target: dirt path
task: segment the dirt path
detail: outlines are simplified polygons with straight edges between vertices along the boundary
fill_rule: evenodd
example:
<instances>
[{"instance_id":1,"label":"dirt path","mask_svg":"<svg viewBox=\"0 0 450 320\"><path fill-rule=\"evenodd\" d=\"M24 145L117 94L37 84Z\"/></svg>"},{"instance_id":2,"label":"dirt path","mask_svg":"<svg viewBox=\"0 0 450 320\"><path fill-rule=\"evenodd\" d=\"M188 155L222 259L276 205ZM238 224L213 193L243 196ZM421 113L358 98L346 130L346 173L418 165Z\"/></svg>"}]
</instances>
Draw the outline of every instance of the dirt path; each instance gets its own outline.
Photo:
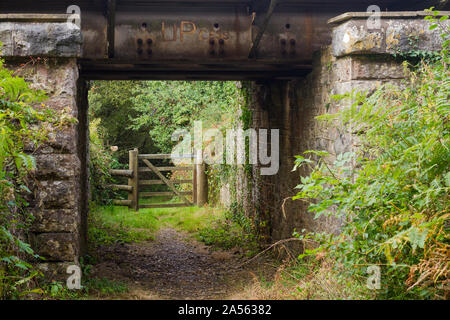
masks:
<instances>
[{"instance_id":1,"label":"dirt path","mask_svg":"<svg viewBox=\"0 0 450 320\"><path fill-rule=\"evenodd\" d=\"M190 237L170 228L160 229L155 241L132 244L119 244L112 246L98 248L97 255L100 261L94 268L94 275L112 280L118 280L128 284L131 292L119 298L132 299L225 299L237 292L247 283L251 282L254 277L248 266L240 267L244 261L237 252L225 251L215 251Z\"/></svg>"}]
</instances>

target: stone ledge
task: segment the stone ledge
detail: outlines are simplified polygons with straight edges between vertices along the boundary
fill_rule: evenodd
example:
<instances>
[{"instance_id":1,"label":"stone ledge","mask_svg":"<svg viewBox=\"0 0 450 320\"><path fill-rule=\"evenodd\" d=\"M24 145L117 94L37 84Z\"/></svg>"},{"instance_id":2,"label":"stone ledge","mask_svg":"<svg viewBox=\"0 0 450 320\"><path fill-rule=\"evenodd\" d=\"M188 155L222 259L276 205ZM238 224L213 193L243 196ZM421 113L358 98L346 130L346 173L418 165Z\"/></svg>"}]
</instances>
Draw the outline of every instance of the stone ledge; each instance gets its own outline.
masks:
<instances>
[{"instance_id":1,"label":"stone ledge","mask_svg":"<svg viewBox=\"0 0 450 320\"><path fill-rule=\"evenodd\" d=\"M0 22L6 21L11 22L65 22L73 15L69 14L23 14L13 13L11 14L0 14Z\"/></svg>"},{"instance_id":2,"label":"stone ledge","mask_svg":"<svg viewBox=\"0 0 450 320\"><path fill-rule=\"evenodd\" d=\"M397 12L380 12L379 15L381 19L403 18L407 19L416 18L423 18L432 14L426 11L399 11ZM375 15L371 12L348 12L328 20L328 24L337 24L345 22L352 19L366 19ZM437 16L440 17L446 15L450 15L450 11L440 11Z\"/></svg>"},{"instance_id":3,"label":"stone ledge","mask_svg":"<svg viewBox=\"0 0 450 320\"><path fill-rule=\"evenodd\" d=\"M42 15L39 20L40 15L5 15L1 15L0 20L0 40L3 44L1 51L1 56L8 57L27 57L31 56L54 57L81 57L81 52L82 39L80 28L74 24L67 22L67 14L63 20L63 15ZM17 16L15 21L13 16Z\"/></svg>"},{"instance_id":4,"label":"stone ledge","mask_svg":"<svg viewBox=\"0 0 450 320\"><path fill-rule=\"evenodd\" d=\"M349 55L391 55L400 52L405 52L411 50L417 50L440 51L442 41L439 30L429 30L430 23L422 19L382 19L380 23L380 28L370 30L365 20L357 19L351 19L333 28L332 37L332 52L335 57L341 57ZM444 24L449 25L448 19Z\"/></svg>"}]
</instances>

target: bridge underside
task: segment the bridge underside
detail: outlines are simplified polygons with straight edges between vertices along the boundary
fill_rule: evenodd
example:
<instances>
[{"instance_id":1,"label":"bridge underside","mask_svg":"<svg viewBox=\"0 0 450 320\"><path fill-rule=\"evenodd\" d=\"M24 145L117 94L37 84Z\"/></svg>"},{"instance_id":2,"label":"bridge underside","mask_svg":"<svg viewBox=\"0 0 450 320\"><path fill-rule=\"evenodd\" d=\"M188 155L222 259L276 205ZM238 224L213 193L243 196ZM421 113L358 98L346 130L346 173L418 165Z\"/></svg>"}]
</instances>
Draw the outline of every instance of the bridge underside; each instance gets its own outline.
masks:
<instances>
[{"instance_id":1,"label":"bridge underside","mask_svg":"<svg viewBox=\"0 0 450 320\"><path fill-rule=\"evenodd\" d=\"M134 0L82 0L42 1L19 0L0 3L0 13L30 13L65 14L69 6L76 5L81 9L82 55L79 60L81 75L88 79L172 79L203 79L226 80L288 79L302 77L312 70L313 53L331 43L331 27L326 21L348 11L366 12L369 6L373 4L373 0L246 0L242 1L230 0L159 0L142 1ZM379 0L377 4L382 11L420 10L440 3L439 0L421 1Z\"/></svg>"},{"instance_id":2,"label":"bridge underside","mask_svg":"<svg viewBox=\"0 0 450 320\"><path fill-rule=\"evenodd\" d=\"M88 79L235 79L259 80L251 84L248 106L252 113L252 126L256 129L280 129L280 169L275 176L259 176L260 165L253 166L252 178L236 185L239 201L248 214L268 223L263 233L268 242L291 237L293 230L339 232L339 221L313 218L302 201L284 201L290 197L301 176L308 172L292 172L294 156L313 149L326 150L334 156L353 149L352 134L323 126L315 117L328 112L335 112L345 105L331 99L333 95L359 90L372 90L384 83L400 83L403 78L403 66L391 57L399 51L422 50L440 50L441 38L424 20L425 12L389 12L393 10L423 9L437 1L378 1L382 12L379 29L368 28L366 10L371 1L353 0L281 1L270 16L269 1L172 1L75 0L63 1L17 1L0 4L0 40L3 44L2 55L9 67L36 87L48 93L47 107L76 118L78 123L68 122L50 132L48 141L37 150L26 150L35 154L37 166L30 208L35 218L31 231L30 242L37 253L48 260L42 269L47 273L65 275L65 266L78 262L86 247L89 179L88 94ZM75 4L81 8L81 30L67 23L66 7ZM351 9L363 11L335 17ZM417 44L409 41L411 34L418 38Z\"/></svg>"}]
</instances>

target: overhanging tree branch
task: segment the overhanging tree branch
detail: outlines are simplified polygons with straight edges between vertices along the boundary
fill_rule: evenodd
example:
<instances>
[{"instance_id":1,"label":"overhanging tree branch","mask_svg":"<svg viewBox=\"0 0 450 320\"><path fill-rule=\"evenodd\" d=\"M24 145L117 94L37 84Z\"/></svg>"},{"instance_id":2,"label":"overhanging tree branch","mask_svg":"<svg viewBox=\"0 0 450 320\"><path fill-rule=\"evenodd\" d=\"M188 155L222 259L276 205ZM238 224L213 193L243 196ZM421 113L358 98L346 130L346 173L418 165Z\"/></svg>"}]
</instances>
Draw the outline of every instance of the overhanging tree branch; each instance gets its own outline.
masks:
<instances>
[{"instance_id":1,"label":"overhanging tree branch","mask_svg":"<svg viewBox=\"0 0 450 320\"><path fill-rule=\"evenodd\" d=\"M278 2L278 0L271 0L269 7L263 22L259 31L254 41L248 57L252 58L256 57L256 52L263 35L265 32L272 15L276 6Z\"/></svg>"}]
</instances>

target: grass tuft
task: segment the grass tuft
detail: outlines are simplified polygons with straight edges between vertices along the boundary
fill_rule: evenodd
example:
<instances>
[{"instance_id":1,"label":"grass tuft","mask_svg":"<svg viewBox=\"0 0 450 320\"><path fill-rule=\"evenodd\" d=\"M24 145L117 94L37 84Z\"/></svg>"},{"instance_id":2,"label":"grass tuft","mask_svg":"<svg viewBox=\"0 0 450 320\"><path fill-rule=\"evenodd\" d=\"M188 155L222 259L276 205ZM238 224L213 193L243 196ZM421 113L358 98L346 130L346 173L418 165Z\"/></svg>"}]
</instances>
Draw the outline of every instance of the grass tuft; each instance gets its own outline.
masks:
<instances>
[{"instance_id":1,"label":"grass tuft","mask_svg":"<svg viewBox=\"0 0 450 320\"><path fill-rule=\"evenodd\" d=\"M183 231L210 246L223 249L242 248L250 252L254 252L258 249L256 238L249 229L247 224L242 223L242 219L235 219L233 214L221 208L202 207L170 208L151 208L141 209L137 212L131 211L127 207L113 206L101 206L93 209L89 219L88 235L90 244L95 247L101 245L110 245L116 243L129 243L153 240L160 229L164 227L168 227ZM153 203L162 203L165 199L152 199ZM142 203L152 203L146 199Z\"/></svg>"}]
</instances>

